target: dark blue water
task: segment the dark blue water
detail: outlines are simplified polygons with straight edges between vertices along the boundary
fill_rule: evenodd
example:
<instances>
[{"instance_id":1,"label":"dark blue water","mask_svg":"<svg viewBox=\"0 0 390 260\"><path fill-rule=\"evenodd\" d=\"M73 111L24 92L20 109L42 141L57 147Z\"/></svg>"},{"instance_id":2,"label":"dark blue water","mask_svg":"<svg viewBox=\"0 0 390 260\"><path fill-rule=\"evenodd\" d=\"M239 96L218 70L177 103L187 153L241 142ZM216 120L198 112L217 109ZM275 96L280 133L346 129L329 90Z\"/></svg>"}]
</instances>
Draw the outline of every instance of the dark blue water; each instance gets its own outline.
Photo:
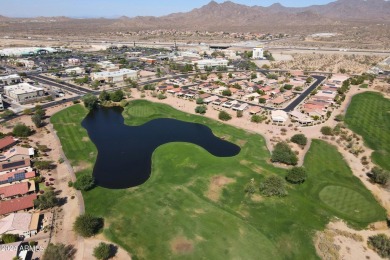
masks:
<instances>
[{"instance_id":1,"label":"dark blue water","mask_svg":"<svg viewBox=\"0 0 390 260\"><path fill-rule=\"evenodd\" d=\"M240 148L236 145L216 137L209 128L201 124L192 123L166 118L153 120L141 126L128 126L124 124L124 119L122 115L122 108L117 107L113 108L99 108L90 112L81 124L88 132L90 138L94 143L98 150L98 154L96 163L94 167L93 174L97 185L107 188L116 189L127 188L137 186L146 182L151 173L152 154L158 146L171 142L189 142L200 146L213 155L221 157L227 157L236 155L240 152Z\"/></svg>"}]
</instances>

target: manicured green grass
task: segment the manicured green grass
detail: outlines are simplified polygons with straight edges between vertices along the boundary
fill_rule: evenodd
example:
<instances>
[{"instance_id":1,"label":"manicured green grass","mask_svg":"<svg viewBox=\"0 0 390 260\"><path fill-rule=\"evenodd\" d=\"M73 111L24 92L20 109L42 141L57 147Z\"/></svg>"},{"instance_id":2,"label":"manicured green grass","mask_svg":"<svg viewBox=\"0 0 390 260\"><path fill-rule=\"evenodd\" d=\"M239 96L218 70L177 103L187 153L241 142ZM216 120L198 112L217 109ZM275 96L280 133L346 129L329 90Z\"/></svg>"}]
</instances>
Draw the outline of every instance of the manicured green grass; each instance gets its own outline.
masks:
<instances>
[{"instance_id":1,"label":"manicured green grass","mask_svg":"<svg viewBox=\"0 0 390 260\"><path fill-rule=\"evenodd\" d=\"M385 212L353 174L335 148L322 141L314 140L305 161L309 176L307 182L301 185L288 185L289 196L281 198L260 198L258 191L254 199L245 194L244 187L253 178L258 185L266 175L275 174L285 177L285 170L274 167L268 163L270 155L261 136L244 131L201 116L188 115L165 105L152 103L145 101L133 101L123 112L127 124L139 125L155 118L168 117L205 124L211 128L215 134L241 146L241 154L228 158L214 157L198 146L187 143L169 143L157 148L152 157L152 175L146 183L136 188L120 190L111 190L98 187L83 194L87 212L105 217L104 235L133 254L134 259L317 259L313 242L313 237L316 230L322 230L332 217L336 216L344 219L352 226L362 228L374 221L385 219ZM331 203L325 199L326 203L321 201L320 194L325 187L325 193L334 186L344 187L339 196L353 192L353 196L369 203L353 201L353 210L344 211L336 202ZM81 140L86 137L86 132L80 130L81 117L72 116L69 120L74 123L74 140ZM55 129L69 128L68 124L60 123L65 120L55 119ZM356 217L355 209L360 212L368 210L373 213ZM66 154L74 152L73 145L64 145ZM78 108L68 108L73 112L77 111L85 117L85 111ZM67 112L63 111L56 115L57 118L67 117ZM69 130L57 132L66 135ZM96 154L95 146L91 146L92 151ZM225 185L215 188L226 180ZM90 158L90 163L94 162L95 158ZM149 113L146 119L141 116ZM340 204L350 206L344 201ZM209 185L214 181L217 185Z\"/></svg>"},{"instance_id":2,"label":"manicured green grass","mask_svg":"<svg viewBox=\"0 0 390 260\"><path fill-rule=\"evenodd\" d=\"M390 100L385 98L381 94L373 92L366 92L354 96L348 109L345 117L345 121L349 128L363 137L365 142L371 149L375 150L372 156L373 161L384 169L390 170Z\"/></svg>"}]
</instances>

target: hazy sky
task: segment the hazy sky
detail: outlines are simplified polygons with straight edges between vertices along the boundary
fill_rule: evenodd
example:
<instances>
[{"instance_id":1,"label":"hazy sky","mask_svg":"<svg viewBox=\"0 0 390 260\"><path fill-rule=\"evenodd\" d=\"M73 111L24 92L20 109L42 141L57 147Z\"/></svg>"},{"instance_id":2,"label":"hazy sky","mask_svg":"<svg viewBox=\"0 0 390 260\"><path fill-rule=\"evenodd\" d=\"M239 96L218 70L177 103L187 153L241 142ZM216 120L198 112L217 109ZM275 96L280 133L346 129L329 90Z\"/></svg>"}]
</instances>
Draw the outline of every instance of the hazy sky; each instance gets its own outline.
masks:
<instances>
[{"instance_id":1,"label":"hazy sky","mask_svg":"<svg viewBox=\"0 0 390 260\"><path fill-rule=\"evenodd\" d=\"M54 16L85 17L114 17L124 15L131 17L141 15L146 15L159 16L169 14L175 12L179 12L188 11L194 8L200 7L210 2L210 0L120 0L0 0L0 14L5 16L14 17ZM280 3L286 6L304 6L316 4L323 4L331 2L333 0L279 0ZM254 6L252 5L268 6L278 1L276 0L233 0L233 2ZM217 2L225 2L222 0L217 0Z\"/></svg>"}]
</instances>

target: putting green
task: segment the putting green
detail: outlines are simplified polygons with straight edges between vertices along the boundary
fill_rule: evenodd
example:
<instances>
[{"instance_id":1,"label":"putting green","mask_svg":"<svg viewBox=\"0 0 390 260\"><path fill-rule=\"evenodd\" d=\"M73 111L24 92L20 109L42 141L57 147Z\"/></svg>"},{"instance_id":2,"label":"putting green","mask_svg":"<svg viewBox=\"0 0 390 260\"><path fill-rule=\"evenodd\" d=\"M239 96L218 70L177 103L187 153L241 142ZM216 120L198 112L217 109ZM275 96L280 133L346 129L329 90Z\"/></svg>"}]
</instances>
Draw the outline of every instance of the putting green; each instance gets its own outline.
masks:
<instances>
[{"instance_id":1,"label":"putting green","mask_svg":"<svg viewBox=\"0 0 390 260\"><path fill-rule=\"evenodd\" d=\"M348 188L340 186L326 186L320 191L319 196L322 202L334 210L342 214L347 216L349 218L357 220L357 221L371 218L376 215L375 208L376 207L372 207L372 204L368 202L364 196L357 192Z\"/></svg>"},{"instance_id":2,"label":"putting green","mask_svg":"<svg viewBox=\"0 0 390 260\"><path fill-rule=\"evenodd\" d=\"M156 112L155 108L153 106L137 105L133 105L135 106L131 106L126 109L126 113L130 116L137 117L149 117L155 114Z\"/></svg>"}]
</instances>

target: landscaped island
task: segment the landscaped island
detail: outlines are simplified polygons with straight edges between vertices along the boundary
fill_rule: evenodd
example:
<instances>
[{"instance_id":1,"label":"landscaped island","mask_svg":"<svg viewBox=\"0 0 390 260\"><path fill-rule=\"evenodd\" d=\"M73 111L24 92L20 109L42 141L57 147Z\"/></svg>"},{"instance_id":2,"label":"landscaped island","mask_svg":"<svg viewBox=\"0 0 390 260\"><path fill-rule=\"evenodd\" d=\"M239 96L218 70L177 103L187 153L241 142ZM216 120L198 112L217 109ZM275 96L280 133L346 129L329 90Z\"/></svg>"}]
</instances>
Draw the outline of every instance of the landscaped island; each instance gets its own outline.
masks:
<instances>
[{"instance_id":1,"label":"landscaped island","mask_svg":"<svg viewBox=\"0 0 390 260\"><path fill-rule=\"evenodd\" d=\"M87 212L105 219L104 235L130 252L134 258L151 259L184 258L189 259L233 259L237 258L246 259L310 259L317 258L313 240L315 231L322 230L332 217L342 218L355 228L363 228L372 222L385 219L385 212L372 195L353 174L335 147L319 140L313 140L304 163L308 177L303 184L287 184L287 197L262 197L258 189L251 195L245 192L248 183L254 183L257 187L267 177L277 175L284 178L287 170L274 167L269 163L270 155L261 136L244 131L204 117L186 114L166 105L137 100L129 103L122 112L127 125L141 125L155 118L173 118L184 121L200 123L209 127L215 135L240 146L242 151L235 157L215 157L199 146L187 143L168 143L157 148L152 157L152 171L150 179L145 183L135 188L114 190L98 187L83 193ZM79 171L78 175L91 174L97 155L97 150L81 124L88 112L82 105L75 105L54 115L51 120L54 125L67 157Z\"/></svg>"}]
</instances>

